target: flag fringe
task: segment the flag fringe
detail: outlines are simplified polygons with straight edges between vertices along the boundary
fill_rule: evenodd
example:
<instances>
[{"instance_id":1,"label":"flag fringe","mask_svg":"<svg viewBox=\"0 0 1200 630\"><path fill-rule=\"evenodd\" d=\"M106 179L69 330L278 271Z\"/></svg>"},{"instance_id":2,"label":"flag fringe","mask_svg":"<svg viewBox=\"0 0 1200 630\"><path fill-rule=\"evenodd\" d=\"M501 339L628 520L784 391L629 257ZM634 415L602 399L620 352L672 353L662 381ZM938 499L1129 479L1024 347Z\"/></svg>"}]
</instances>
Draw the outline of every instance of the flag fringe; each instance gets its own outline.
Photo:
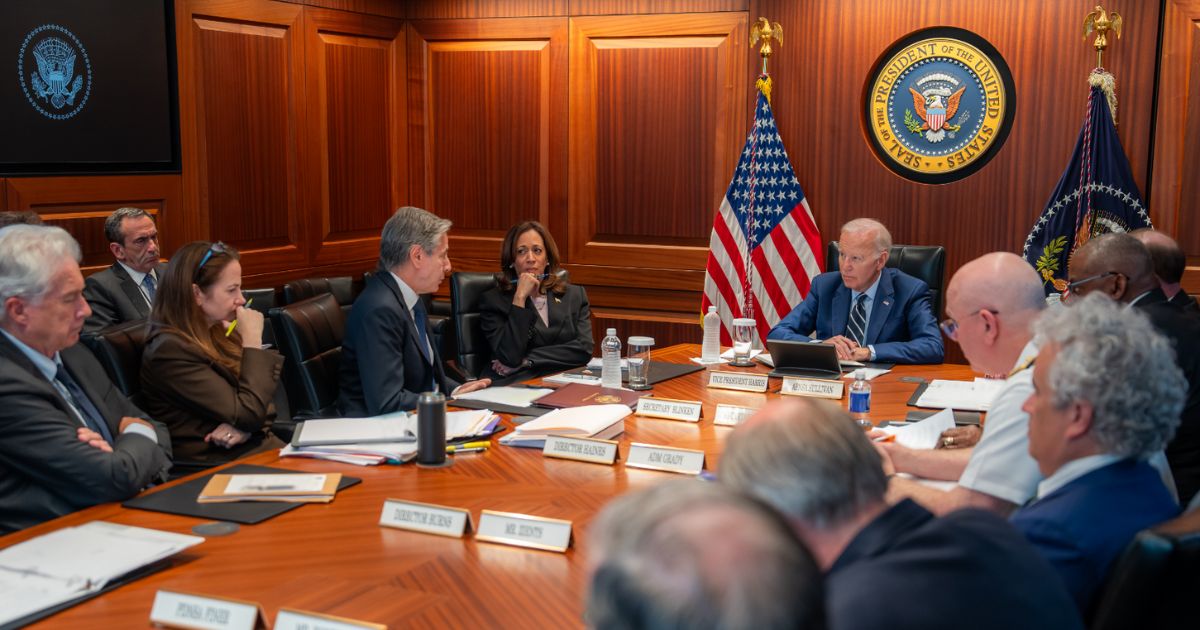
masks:
<instances>
[{"instance_id":1,"label":"flag fringe","mask_svg":"<svg viewBox=\"0 0 1200 630\"><path fill-rule=\"evenodd\" d=\"M1104 93L1109 107L1114 126L1117 124L1117 104L1115 78L1112 74L1100 68L1096 68L1090 74L1088 78L1089 84L1093 87L1098 87Z\"/></svg>"}]
</instances>

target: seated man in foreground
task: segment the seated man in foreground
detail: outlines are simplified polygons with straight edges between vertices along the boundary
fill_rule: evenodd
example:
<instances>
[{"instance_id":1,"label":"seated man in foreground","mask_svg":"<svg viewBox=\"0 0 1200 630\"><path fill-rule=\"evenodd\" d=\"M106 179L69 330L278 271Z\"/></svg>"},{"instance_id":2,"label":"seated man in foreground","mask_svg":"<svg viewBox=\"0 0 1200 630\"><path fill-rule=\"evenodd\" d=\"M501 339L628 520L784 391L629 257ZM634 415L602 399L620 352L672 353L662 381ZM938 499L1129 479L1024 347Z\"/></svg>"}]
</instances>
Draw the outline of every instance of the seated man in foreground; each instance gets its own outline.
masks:
<instances>
[{"instance_id":1,"label":"seated man in foreground","mask_svg":"<svg viewBox=\"0 0 1200 630\"><path fill-rule=\"evenodd\" d=\"M590 578L585 619L593 628L695 628L824 629L823 599L820 572L812 557L780 517L767 507L722 485L693 480L672 480L617 498L603 510L591 528L588 556Z\"/></svg>"},{"instance_id":2,"label":"seated man in foreground","mask_svg":"<svg viewBox=\"0 0 1200 630\"><path fill-rule=\"evenodd\" d=\"M1038 485L1037 500L1013 514L1012 522L1056 568L1082 612L1087 614L1115 559L1139 531L1176 516L1179 509L1158 472L1145 460L1162 450L1177 428L1187 382L1173 360L1169 343L1139 311L1126 308L1102 296L1090 296L1069 308L1049 312L1035 324L1040 350L1033 374L1034 391L1024 406L1029 415L1029 449L1046 479Z\"/></svg>"},{"instance_id":3,"label":"seated man in foreground","mask_svg":"<svg viewBox=\"0 0 1200 630\"><path fill-rule=\"evenodd\" d=\"M82 294L84 283L78 264L81 249L71 236L59 227L16 225L0 230L0 398L4 404L0 406L0 534L21 529L95 504L126 499L152 483L164 480L171 463L170 439L165 427L151 421L116 388L89 350L76 343L90 309Z\"/></svg>"},{"instance_id":4,"label":"seated man in foreground","mask_svg":"<svg viewBox=\"0 0 1200 630\"><path fill-rule=\"evenodd\" d=\"M820 341L836 346L840 359L918 364L939 363L943 361L944 347L931 306L928 284L886 265L892 243L890 234L882 223L869 219L856 219L843 226L839 239L839 271L819 274L813 281L806 299L771 330L767 338L807 341Z\"/></svg>"},{"instance_id":5,"label":"seated man in foreground","mask_svg":"<svg viewBox=\"0 0 1200 630\"><path fill-rule=\"evenodd\" d=\"M878 454L847 413L830 403L795 399L772 402L735 430L719 463L720 482L765 501L780 511L826 572L826 610L830 628L1026 628L1081 628L1080 618L1052 568L1001 518L981 510L962 510L939 518L907 498L892 506L883 499L888 484Z\"/></svg>"}]
</instances>

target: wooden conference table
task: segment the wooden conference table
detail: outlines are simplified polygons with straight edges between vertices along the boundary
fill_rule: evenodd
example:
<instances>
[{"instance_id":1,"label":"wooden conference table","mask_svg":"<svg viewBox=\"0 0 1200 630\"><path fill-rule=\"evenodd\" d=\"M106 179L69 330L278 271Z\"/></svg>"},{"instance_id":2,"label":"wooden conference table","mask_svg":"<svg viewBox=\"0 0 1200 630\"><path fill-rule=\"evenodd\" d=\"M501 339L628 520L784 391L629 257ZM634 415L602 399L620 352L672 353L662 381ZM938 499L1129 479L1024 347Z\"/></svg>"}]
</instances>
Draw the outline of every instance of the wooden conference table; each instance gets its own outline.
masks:
<instances>
[{"instance_id":1,"label":"wooden conference table","mask_svg":"<svg viewBox=\"0 0 1200 630\"><path fill-rule=\"evenodd\" d=\"M698 424L631 416L620 439L621 460L614 467L542 457L540 450L495 446L484 453L459 455L448 469L427 470L414 465L363 467L297 458L280 460L275 452L258 454L238 462L311 472L337 472L363 478L363 483L341 492L333 503L307 505L225 537L214 537L178 556L171 567L57 614L34 628L146 627L155 593L160 588L259 602L271 623L281 606L401 627L580 627L585 585L586 528L603 505L618 494L677 476L671 473L624 467L623 462L631 440L706 451L708 469L716 469L724 440L734 428L712 424L716 403L758 407L779 396L780 381L773 379L766 395L706 388L703 371L655 385L652 396L703 401L703 416ZM385 498L406 499L469 509L477 520L482 508L570 520L574 525L574 543L565 554L402 531L377 525ZM0 548L66 526L102 520L188 534L201 520L104 504L1 538ZM973 376L966 365L900 366L873 381L872 420L903 418L916 383L899 381L902 375L969 380ZM699 354L699 345L689 344L660 349L652 354L653 360L682 363ZM767 367L723 369L768 372Z\"/></svg>"}]
</instances>

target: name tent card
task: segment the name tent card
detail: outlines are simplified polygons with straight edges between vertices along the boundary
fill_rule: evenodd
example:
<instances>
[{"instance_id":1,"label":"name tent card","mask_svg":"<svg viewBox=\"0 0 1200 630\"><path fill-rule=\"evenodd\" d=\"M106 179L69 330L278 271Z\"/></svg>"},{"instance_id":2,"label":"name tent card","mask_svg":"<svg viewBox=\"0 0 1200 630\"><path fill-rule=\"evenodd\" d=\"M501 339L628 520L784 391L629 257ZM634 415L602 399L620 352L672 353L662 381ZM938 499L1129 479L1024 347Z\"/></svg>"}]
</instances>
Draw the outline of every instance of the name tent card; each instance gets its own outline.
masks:
<instances>
[{"instance_id":1,"label":"name tent card","mask_svg":"<svg viewBox=\"0 0 1200 630\"><path fill-rule=\"evenodd\" d=\"M638 403L635 414L644 416L691 422L698 422L702 412L702 405L700 401L690 401L660 398L646 397L638 400Z\"/></svg>"},{"instance_id":2,"label":"name tent card","mask_svg":"<svg viewBox=\"0 0 1200 630\"><path fill-rule=\"evenodd\" d=\"M638 443L631 443L625 466L685 474L696 475L703 471L706 454L702 451Z\"/></svg>"},{"instance_id":3,"label":"name tent card","mask_svg":"<svg viewBox=\"0 0 1200 630\"><path fill-rule=\"evenodd\" d=\"M710 371L708 387L713 388L755 392L766 392L770 378L765 374L741 373L734 372Z\"/></svg>"},{"instance_id":4,"label":"name tent card","mask_svg":"<svg viewBox=\"0 0 1200 630\"><path fill-rule=\"evenodd\" d=\"M394 528L458 538L473 529L469 510L390 498L385 501L378 525Z\"/></svg>"},{"instance_id":5,"label":"name tent card","mask_svg":"<svg viewBox=\"0 0 1200 630\"><path fill-rule=\"evenodd\" d=\"M780 390L780 394L833 399L839 399L843 398L845 383L840 380L809 379L794 377L785 377Z\"/></svg>"},{"instance_id":6,"label":"name tent card","mask_svg":"<svg viewBox=\"0 0 1200 630\"><path fill-rule=\"evenodd\" d=\"M150 621L166 627L194 630L254 630L267 627L260 606L256 603L219 597L199 595L167 590L159 590L156 594L150 615Z\"/></svg>"},{"instance_id":7,"label":"name tent card","mask_svg":"<svg viewBox=\"0 0 1200 630\"><path fill-rule=\"evenodd\" d=\"M487 510L482 510L475 539L483 541L560 552L565 552L571 543L572 521Z\"/></svg>"},{"instance_id":8,"label":"name tent card","mask_svg":"<svg viewBox=\"0 0 1200 630\"><path fill-rule=\"evenodd\" d=\"M281 608L277 614L273 628L275 630L388 630L386 625L349 619L328 615L285 608Z\"/></svg>"},{"instance_id":9,"label":"name tent card","mask_svg":"<svg viewBox=\"0 0 1200 630\"><path fill-rule=\"evenodd\" d=\"M543 449L543 456L610 465L614 464L618 456L618 442L610 440L570 437L551 435L546 437Z\"/></svg>"},{"instance_id":10,"label":"name tent card","mask_svg":"<svg viewBox=\"0 0 1200 630\"><path fill-rule=\"evenodd\" d=\"M723 404L718 404L716 410L714 420L714 424L728 426L737 426L743 422L758 410L755 408Z\"/></svg>"}]
</instances>

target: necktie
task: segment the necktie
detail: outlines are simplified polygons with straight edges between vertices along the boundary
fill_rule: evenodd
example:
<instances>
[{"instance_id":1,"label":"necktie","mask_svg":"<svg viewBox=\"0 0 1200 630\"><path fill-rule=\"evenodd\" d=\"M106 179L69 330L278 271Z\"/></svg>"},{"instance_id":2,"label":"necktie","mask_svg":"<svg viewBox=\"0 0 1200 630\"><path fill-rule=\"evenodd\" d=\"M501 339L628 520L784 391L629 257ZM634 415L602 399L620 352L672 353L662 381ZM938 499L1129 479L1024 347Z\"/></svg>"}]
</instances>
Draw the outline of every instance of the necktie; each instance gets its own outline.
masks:
<instances>
[{"instance_id":1,"label":"necktie","mask_svg":"<svg viewBox=\"0 0 1200 630\"><path fill-rule=\"evenodd\" d=\"M848 328L849 337L860 346L864 345L865 341L866 314L865 303L867 296L865 293L860 295L850 313Z\"/></svg>"},{"instance_id":2,"label":"necktie","mask_svg":"<svg viewBox=\"0 0 1200 630\"><path fill-rule=\"evenodd\" d=\"M80 415L85 425L102 436L110 445L114 443L112 435L103 416L62 364L59 364L55 377L56 381L65 389L69 399L68 401Z\"/></svg>"},{"instance_id":3,"label":"necktie","mask_svg":"<svg viewBox=\"0 0 1200 630\"><path fill-rule=\"evenodd\" d=\"M412 311L420 342L419 344L421 352L430 363L433 362L430 351L426 327L427 323L427 314L423 303L419 298L417 302L413 307Z\"/></svg>"},{"instance_id":4,"label":"necktie","mask_svg":"<svg viewBox=\"0 0 1200 630\"><path fill-rule=\"evenodd\" d=\"M149 302L153 303L156 290L156 282L154 277L151 273L147 273L143 278L141 285Z\"/></svg>"}]
</instances>

